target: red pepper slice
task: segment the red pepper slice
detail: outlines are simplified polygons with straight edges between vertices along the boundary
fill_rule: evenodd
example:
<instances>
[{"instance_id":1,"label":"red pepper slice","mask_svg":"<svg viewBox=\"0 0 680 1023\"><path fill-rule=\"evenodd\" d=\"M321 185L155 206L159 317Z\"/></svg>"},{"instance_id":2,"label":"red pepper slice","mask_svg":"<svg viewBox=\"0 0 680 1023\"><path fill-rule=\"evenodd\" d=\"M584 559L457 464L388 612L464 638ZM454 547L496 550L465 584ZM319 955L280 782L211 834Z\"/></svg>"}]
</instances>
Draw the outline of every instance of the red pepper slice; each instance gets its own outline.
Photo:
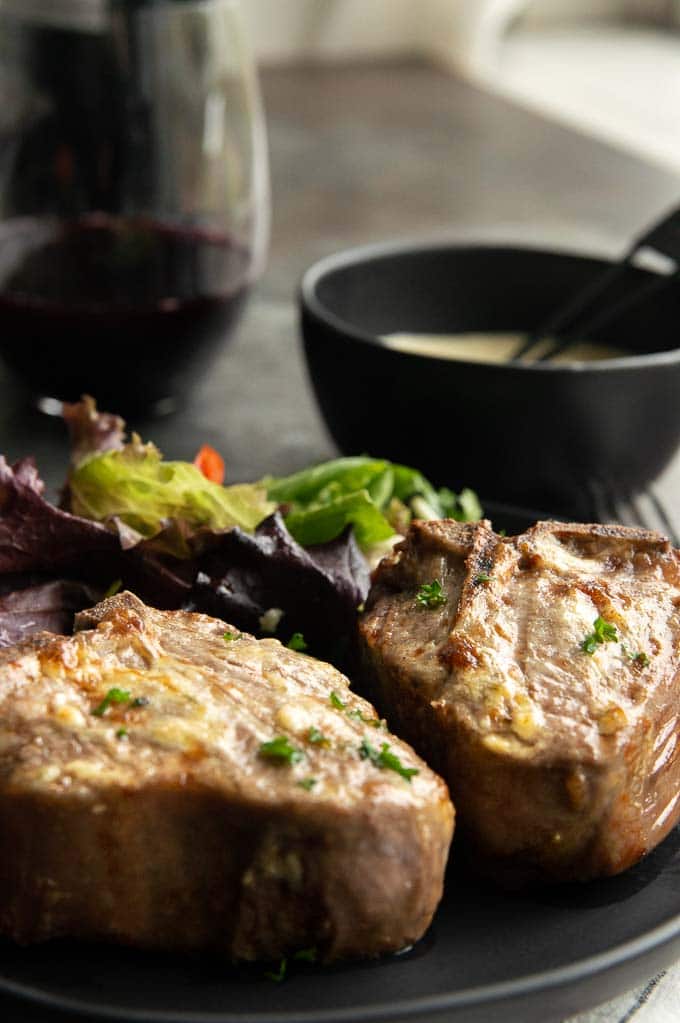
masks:
<instances>
[{"instance_id":1,"label":"red pepper slice","mask_svg":"<svg viewBox=\"0 0 680 1023\"><path fill-rule=\"evenodd\" d=\"M214 483L221 484L224 482L225 474L225 466L224 461L220 454L212 447L205 443L199 450L194 459L193 463L207 479Z\"/></svg>"}]
</instances>

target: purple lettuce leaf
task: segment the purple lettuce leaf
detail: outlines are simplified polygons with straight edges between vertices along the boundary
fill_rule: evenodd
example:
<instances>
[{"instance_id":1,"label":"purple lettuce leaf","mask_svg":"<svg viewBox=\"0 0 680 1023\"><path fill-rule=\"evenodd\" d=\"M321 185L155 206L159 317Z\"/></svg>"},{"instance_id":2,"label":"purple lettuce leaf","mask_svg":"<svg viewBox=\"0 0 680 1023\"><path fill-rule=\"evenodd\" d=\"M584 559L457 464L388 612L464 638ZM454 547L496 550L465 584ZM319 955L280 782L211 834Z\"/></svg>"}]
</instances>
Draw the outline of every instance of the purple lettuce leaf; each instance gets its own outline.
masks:
<instances>
[{"instance_id":1,"label":"purple lettuce leaf","mask_svg":"<svg viewBox=\"0 0 680 1023\"><path fill-rule=\"evenodd\" d=\"M72 633L74 614L95 603L103 597L102 590L71 580L51 580L39 582L30 579L22 581L30 583L22 587L17 577L13 576L2 580L4 592L0 595L0 648L18 643L34 633L42 631L64 634Z\"/></svg>"},{"instance_id":2,"label":"purple lettuce leaf","mask_svg":"<svg viewBox=\"0 0 680 1023\"><path fill-rule=\"evenodd\" d=\"M257 635L272 634L262 619L268 610L279 609L282 617L274 624L276 636L286 643L296 631L303 633L309 653L342 665L356 631L356 611L369 590L368 568L350 530L334 541L305 549L291 537L279 512L264 520L252 535L240 529L195 531L186 535L187 559L169 555L157 537L127 546L120 533L52 505L44 498L44 487L32 458L9 465L0 455L0 644L11 642L43 629L70 633L74 612L99 599L115 581L139 595L142 600L160 609L191 608L211 614ZM118 427L114 424L100 435L114 443Z\"/></svg>"},{"instance_id":3,"label":"purple lettuce leaf","mask_svg":"<svg viewBox=\"0 0 680 1023\"><path fill-rule=\"evenodd\" d=\"M140 597L145 603L163 610L180 609L190 598L192 587L199 571L196 559L181 559L158 552L154 548L152 542L143 541L136 546L121 553L119 577L124 589L129 589Z\"/></svg>"},{"instance_id":4,"label":"purple lettuce leaf","mask_svg":"<svg viewBox=\"0 0 680 1023\"><path fill-rule=\"evenodd\" d=\"M128 550L123 550L119 536L99 523L72 515L47 502L43 496L44 487L32 459L25 459L10 467L0 455L0 578L18 573L36 573L56 579L72 579L90 583L105 592L116 579L139 594L142 599L163 609L178 608L186 598L198 570L197 563L163 556L150 545L140 544Z\"/></svg>"},{"instance_id":5,"label":"purple lettuce leaf","mask_svg":"<svg viewBox=\"0 0 680 1023\"><path fill-rule=\"evenodd\" d=\"M309 654L343 664L355 635L357 607L365 600L369 583L368 568L350 531L328 544L307 550L293 540L278 512L263 521L252 536L239 529L197 538L199 574L186 606L220 618L243 630L259 635L272 634L263 629L261 619L269 609L276 608L283 612L273 634L285 644L296 631L303 634Z\"/></svg>"},{"instance_id":6,"label":"purple lettuce leaf","mask_svg":"<svg viewBox=\"0 0 680 1023\"><path fill-rule=\"evenodd\" d=\"M79 403L62 403L62 414L69 431L71 446L71 461L74 467L90 455L123 448L125 443L126 423L119 415L99 411L93 398L85 395Z\"/></svg>"},{"instance_id":7,"label":"purple lettuce leaf","mask_svg":"<svg viewBox=\"0 0 680 1023\"><path fill-rule=\"evenodd\" d=\"M70 514L47 502L43 496L44 487L32 459L24 459L12 466L0 455L0 575L19 572L46 572L56 577L75 573L80 577L99 580L114 570L120 549L119 539L102 525Z\"/></svg>"},{"instance_id":8,"label":"purple lettuce leaf","mask_svg":"<svg viewBox=\"0 0 680 1023\"><path fill-rule=\"evenodd\" d=\"M304 549L312 560L332 581L336 589L351 605L355 611L358 606L366 598L370 585L370 573L368 564L355 538L354 531L349 527L336 539L320 544L310 546Z\"/></svg>"}]
</instances>

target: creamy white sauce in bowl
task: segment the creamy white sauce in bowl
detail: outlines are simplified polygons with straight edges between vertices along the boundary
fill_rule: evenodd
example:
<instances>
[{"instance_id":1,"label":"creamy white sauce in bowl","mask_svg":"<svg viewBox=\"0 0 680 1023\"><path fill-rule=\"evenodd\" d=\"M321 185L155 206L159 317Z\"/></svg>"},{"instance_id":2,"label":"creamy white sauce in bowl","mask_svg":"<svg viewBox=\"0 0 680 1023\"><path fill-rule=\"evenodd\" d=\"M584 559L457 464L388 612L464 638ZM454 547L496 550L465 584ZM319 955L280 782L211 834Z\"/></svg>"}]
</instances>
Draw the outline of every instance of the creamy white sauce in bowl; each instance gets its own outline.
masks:
<instances>
[{"instance_id":1,"label":"creamy white sauce in bowl","mask_svg":"<svg viewBox=\"0 0 680 1023\"><path fill-rule=\"evenodd\" d=\"M402 352L449 360L500 364L509 361L518 350L525 337L519 333L491 332L466 332L455 334L394 333L382 336L383 342L390 348ZM624 357L633 353L614 347L586 341L572 343L567 349L549 360L557 365L580 362L592 362ZM548 339L533 348L528 361L535 361L551 344Z\"/></svg>"}]
</instances>

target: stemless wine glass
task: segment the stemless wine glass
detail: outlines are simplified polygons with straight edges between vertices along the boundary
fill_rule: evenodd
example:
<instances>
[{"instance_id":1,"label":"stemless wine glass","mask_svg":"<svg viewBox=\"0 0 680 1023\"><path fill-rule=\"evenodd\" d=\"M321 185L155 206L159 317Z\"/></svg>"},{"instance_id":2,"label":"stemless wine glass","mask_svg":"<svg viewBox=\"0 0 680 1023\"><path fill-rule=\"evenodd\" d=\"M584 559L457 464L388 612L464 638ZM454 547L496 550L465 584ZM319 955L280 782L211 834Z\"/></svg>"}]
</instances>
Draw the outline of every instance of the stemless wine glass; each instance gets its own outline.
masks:
<instances>
[{"instance_id":1,"label":"stemless wine glass","mask_svg":"<svg viewBox=\"0 0 680 1023\"><path fill-rule=\"evenodd\" d=\"M265 129L256 72L237 0L0 0L0 341L0 356L47 410L58 400L93 394L103 408L130 413L164 412L177 405L210 364L237 322L249 288L264 266L269 226L269 183Z\"/></svg>"}]
</instances>

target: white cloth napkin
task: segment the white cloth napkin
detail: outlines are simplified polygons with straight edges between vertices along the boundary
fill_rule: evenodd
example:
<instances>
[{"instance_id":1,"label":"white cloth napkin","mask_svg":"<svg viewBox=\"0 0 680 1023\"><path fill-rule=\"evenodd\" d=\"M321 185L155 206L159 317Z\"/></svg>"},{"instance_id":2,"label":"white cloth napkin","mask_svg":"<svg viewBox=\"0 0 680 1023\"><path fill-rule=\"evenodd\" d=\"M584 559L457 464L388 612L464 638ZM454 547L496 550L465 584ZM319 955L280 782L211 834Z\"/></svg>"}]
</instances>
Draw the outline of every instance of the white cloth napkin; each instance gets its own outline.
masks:
<instances>
[{"instance_id":1,"label":"white cloth napkin","mask_svg":"<svg viewBox=\"0 0 680 1023\"><path fill-rule=\"evenodd\" d=\"M680 1023L680 962L674 966L654 976L646 983L591 1011L571 1017L563 1023Z\"/></svg>"}]
</instances>

